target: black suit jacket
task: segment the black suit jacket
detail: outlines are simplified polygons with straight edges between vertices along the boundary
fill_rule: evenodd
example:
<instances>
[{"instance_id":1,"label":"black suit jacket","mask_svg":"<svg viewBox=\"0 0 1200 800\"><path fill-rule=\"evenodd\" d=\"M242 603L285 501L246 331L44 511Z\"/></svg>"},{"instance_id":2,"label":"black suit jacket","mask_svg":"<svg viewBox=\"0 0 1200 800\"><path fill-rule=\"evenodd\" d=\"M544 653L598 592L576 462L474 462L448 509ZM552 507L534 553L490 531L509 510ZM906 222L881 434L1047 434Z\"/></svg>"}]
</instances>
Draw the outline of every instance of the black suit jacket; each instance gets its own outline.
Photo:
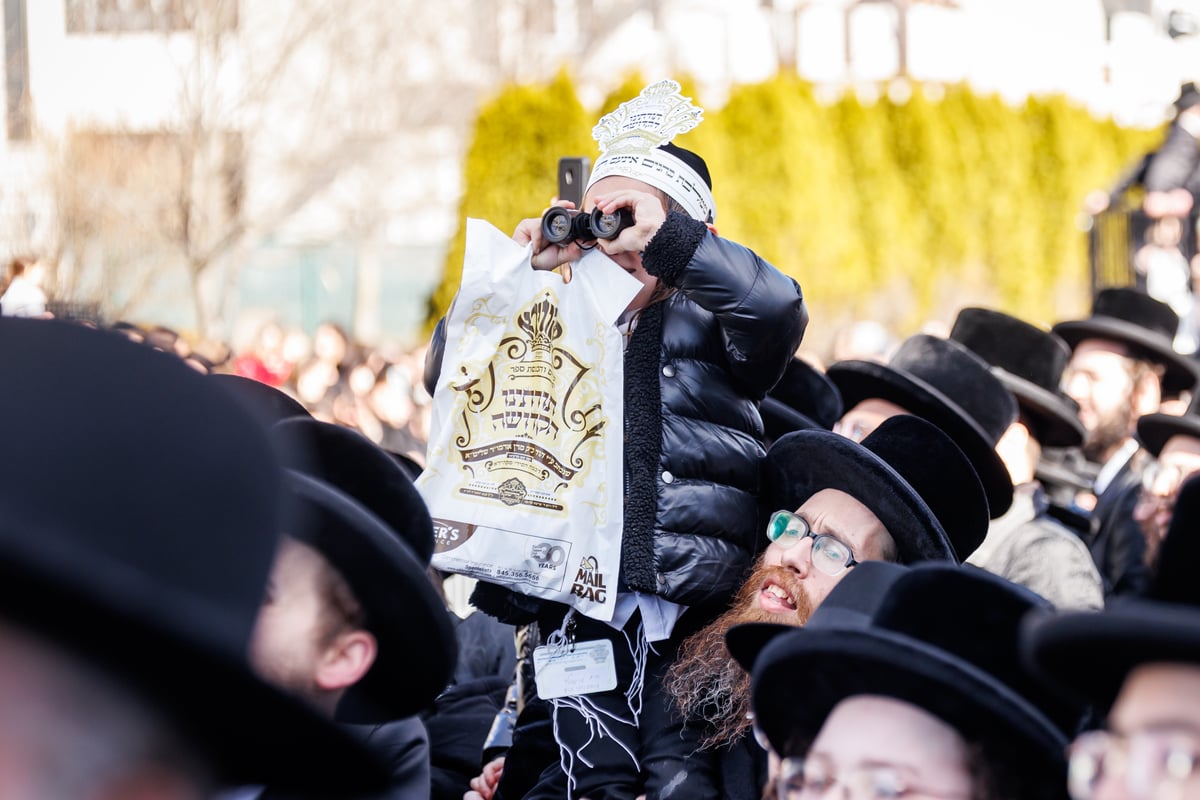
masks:
<instances>
[{"instance_id":1,"label":"black suit jacket","mask_svg":"<svg viewBox=\"0 0 1200 800\"><path fill-rule=\"evenodd\" d=\"M1117 595L1139 595L1145 593L1149 580L1149 571L1144 563L1145 539L1132 514L1139 496L1143 471L1148 460L1144 451L1138 451L1121 469L1099 497L1092 515L1091 528L1088 545L1105 585L1106 597Z\"/></svg>"}]
</instances>

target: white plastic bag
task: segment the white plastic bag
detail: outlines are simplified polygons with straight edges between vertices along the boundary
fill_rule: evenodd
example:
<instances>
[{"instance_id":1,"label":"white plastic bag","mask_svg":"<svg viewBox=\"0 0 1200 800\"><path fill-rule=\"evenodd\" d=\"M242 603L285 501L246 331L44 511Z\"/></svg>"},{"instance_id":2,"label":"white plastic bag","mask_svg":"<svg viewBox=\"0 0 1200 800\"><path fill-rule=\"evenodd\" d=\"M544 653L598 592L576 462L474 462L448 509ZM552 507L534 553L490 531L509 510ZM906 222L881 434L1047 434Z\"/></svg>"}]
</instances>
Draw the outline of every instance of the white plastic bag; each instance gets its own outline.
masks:
<instances>
[{"instance_id":1,"label":"white plastic bag","mask_svg":"<svg viewBox=\"0 0 1200 800\"><path fill-rule=\"evenodd\" d=\"M522 247L485 221L470 219L461 288L445 323L446 346L433 404L427 464L417 483L435 520L436 548L432 563L436 568L507 586L525 594L567 603L590 617L606 621L612 618L620 559L623 494L623 340L614 323L642 285L596 248L575 264L569 285L556 273L531 269L531 247Z\"/></svg>"}]
</instances>

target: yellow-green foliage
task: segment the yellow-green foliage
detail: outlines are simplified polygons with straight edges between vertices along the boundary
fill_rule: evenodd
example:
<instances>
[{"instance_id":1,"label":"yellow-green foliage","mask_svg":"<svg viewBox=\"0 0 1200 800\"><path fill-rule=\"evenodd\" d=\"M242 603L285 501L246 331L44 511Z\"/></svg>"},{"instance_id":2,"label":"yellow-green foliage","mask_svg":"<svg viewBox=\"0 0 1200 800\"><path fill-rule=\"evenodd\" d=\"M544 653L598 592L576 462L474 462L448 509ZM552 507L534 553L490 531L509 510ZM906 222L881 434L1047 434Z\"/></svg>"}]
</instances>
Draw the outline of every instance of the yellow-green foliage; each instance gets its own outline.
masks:
<instances>
[{"instance_id":1,"label":"yellow-green foliage","mask_svg":"<svg viewBox=\"0 0 1200 800\"><path fill-rule=\"evenodd\" d=\"M467 153L464 168L466 184L460 210L460 225L448 252L444 276L430 301L430 324L444 315L460 284L465 245L465 219L481 218L510 233L521 219L540 215L557 192L557 161L560 156L592 155L596 148L589 132L596 121L582 106L567 75L563 72L545 86L508 86L481 108L476 124L475 137Z\"/></svg>"},{"instance_id":2,"label":"yellow-green foliage","mask_svg":"<svg viewBox=\"0 0 1200 800\"><path fill-rule=\"evenodd\" d=\"M780 75L763 83L733 87L723 107L709 107L687 80L683 91L705 109L705 122L676 142L704 154L712 173L720 234L751 247L801 283L817 325L869 314L907 333L929 317L946 321L964 303L993 305L1032 321L1047 323L1086 311L1088 294L1086 239L1078 224L1082 200L1090 189L1106 187L1124 168L1159 141L1163 132L1123 129L1109 120L1098 120L1063 97L1034 98L1017 107L957 85L932 94L916 85L907 99L864 102L850 94L829 105L819 102L810 86L793 75ZM598 155L589 133L599 116L636 95L645 81L632 74L610 93L600 109L583 110L565 73L546 85L508 87L481 109L466 163L461 218L481 217L508 231L523 217L537 215L553 194L556 157L568 154ZM443 314L460 281L463 238L461 229L449 251L445 278L431 302L431 321Z\"/></svg>"}]
</instances>

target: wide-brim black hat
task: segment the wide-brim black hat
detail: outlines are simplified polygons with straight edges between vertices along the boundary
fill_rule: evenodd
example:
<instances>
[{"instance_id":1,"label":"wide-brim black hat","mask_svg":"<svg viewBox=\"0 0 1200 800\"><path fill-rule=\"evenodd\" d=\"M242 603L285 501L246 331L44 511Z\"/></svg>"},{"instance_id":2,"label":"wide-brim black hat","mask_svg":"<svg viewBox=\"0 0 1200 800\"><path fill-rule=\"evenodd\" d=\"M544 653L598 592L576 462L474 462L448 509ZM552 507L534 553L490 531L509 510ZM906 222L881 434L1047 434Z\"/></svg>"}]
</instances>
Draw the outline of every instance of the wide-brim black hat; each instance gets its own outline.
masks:
<instances>
[{"instance_id":1,"label":"wide-brim black hat","mask_svg":"<svg viewBox=\"0 0 1200 800\"><path fill-rule=\"evenodd\" d=\"M761 504L766 515L780 509L793 511L822 489L837 489L854 497L878 517L895 542L901 562L910 563L925 560L961 561L981 543L987 532L986 501L978 481L966 457L937 427L917 417L903 415L886 420L860 444L832 432L814 430L789 433L772 444L764 458Z\"/></svg>"},{"instance_id":2,"label":"wide-brim black hat","mask_svg":"<svg viewBox=\"0 0 1200 800\"><path fill-rule=\"evenodd\" d=\"M1093 703L1100 709L1109 709L1129 673L1137 666L1158 662L1176 662L1200 665L1200 609L1190 606L1167 604L1139 598L1114 598L1104 611L1033 615L1027 622L1026 649L1032 668L1066 693Z\"/></svg>"},{"instance_id":3,"label":"wide-brim black hat","mask_svg":"<svg viewBox=\"0 0 1200 800\"><path fill-rule=\"evenodd\" d=\"M1049 392L1034 384L999 368L993 368L993 372L1000 381L1016 398L1023 414L1028 417L1040 444L1050 447L1078 447L1084 442L1085 430L1078 417L1078 405L1068 397Z\"/></svg>"},{"instance_id":4,"label":"wide-brim black hat","mask_svg":"<svg viewBox=\"0 0 1200 800\"><path fill-rule=\"evenodd\" d=\"M1072 494L1091 490L1095 480L1094 468L1084 457L1078 449L1064 448L1044 448L1036 468L1036 478L1050 489L1061 487L1072 490Z\"/></svg>"},{"instance_id":5,"label":"wide-brim black hat","mask_svg":"<svg viewBox=\"0 0 1200 800\"><path fill-rule=\"evenodd\" d=\"M399 536L423 565L428 565L434 551L434 529L428 509L400 457L382 449L358 431L305 416L283 420L272 428L271 435L283 452L286 466L322 480L357 501Z\"/></svg>"},{"instance_id":6,"label":"wide-brim black hat","mask_svg":"<svg viewBox=\"0 0 1200 800\"><path fill-rule=\"evenodd\" d=\"M1016 400L991 372L987 364L960 344L926 335L916 335L904 341L888 364L858 360L842 361L830 366L826 374L839 390L846 408L851 409L864 400L878 398L894 403L912 414L930 421L953 439L971 462L986 493L990 516L995 519L1011 507L1013 488L1009 472L994 449L996 443L1017 417ZM953 399L947 390L951 385L958 399Z\"/></svg>"},{"instance_id":7,"label":"wide-brim black hat","mask_svg":"<svg viewBox=\"0 0 1200 800\"><path fill-rule=\"evenodd\" d=\"M760 408L768 440L772 441L792 431L817 429L831 430L843 411L842 401L836 386L822 372L799 357L794 357L785 370L784 374L760 404Z\"/></svg>"},{"instance_id":8,"label":"wide-brim black hat","mask_svg":"<svg viewBox=\"0 0 1200 800\"><path fill-rule=\"evenodd\" d=\"M248 377L227 373L212 373L210 379L232 394L241 402L248 406L264 425L270 425L283 420L294 418L311 418L310 414L300 402L279 389Z\"/></svg>"},{"instance_id":9,"label":"wide-brim black hat","mask_svg":"<svg viewBox=\"0 0 1200 800\"><path fill-rule=\"evenodd\" d=\"M1182 663L1200 666L1200 582L1195 581L1195 565L1200 559L1200 542L1194 531L1200 521L1200 475L1185 480L1177 498L1168 532L1160 546L1158 565L1146 597L1113 599L1103 611L1032 615L1024 624L1021 648L1031 670L1060 692L1091 702L1101 709L1110 707L1129 673L1137 666L1152 663Z\"/></svg>"},{"instance_id":10,"label":"wide-brim black hat","mask_svg":"<svg viewBox=\"0 0 1200 800\"><path fill-rule=\"evenodd\" d=\"M407 716L425 709L450 682L457 656L457 646L448 611L431 583L424 563L389 527L357 501L327 483L294 470L288 470L288 489L302 510L302 523L288 533L318 551L345 579L365 613L364 627L374 635L378 643L377 658L365 676L347 691L337 709L337 720L350 723L376 723Z\"/></svg>"},{"instance_id":11,"label":"wide-brim black hat","mask_svg":"<svg viewBox=\"0 0 1200 800\"><path fill-rule=\"evenodd\" d=\"M754 719L777 753L790 756L789 743L813 741L833 709L843 700L860 695L884 696L913 704L950 724L969 742L1001 745L1005 752L1017 754L1023 769L1065 780L1065 728L1078 721L1081 705L1059 704L1022 673L1015 651L1020 619L1031 610L1046 606L1045 601L1028 591L979 569L946 565L925 565L897 571L896 566L871 563L854 568L802 627L738 626L727 633L727 644L741 665L751 670ZM1057 722L1040 704L1049 702L1059 714ZM844 603L842 595L865 594L863 598ZM938 609L951 611L949 619L937 619Z\"/></svg>"},{"instance_id":12,"label":"wide-brim black hat","mask_svg":"<svg viewBox=\"0 0 1200 800\"><path fill-rule=\"evenodd\" d=\"M1060 388L1062 374L1072 352L1061 338L1012 316L991 309L970 307L959 311L949 337L962 344L990 365L994 374L1014 396L1032 428L1035 436L1043 447L1069 447L1082 445L1085 433L1078 416L1078 407Z\"/></svg>"},{"instance_id":13,"label":"wide-brim black hat","mask_svg":"<svg viewBox=\"0 0 1200 800\"><path fill-rule=\"evenodd\" d=\"M1200 367L1194 359L1174 351L1173 340L1178 324L1178 315L1167 305L1133 288L1119 287L1102 290L1096 297L1091 315L1088 319L1059 322L1052 329L1073 349L1086 339L1098 339L1116 342L1128 348L1132 356L1164 366L1165 371L1162 381L1163 393L1169 396L1193 389L1200 377Z\"/></svg>"},{"instance_id":14,"label":"wide-brim black hat","mask_svg":"<svg viewBox=\"0 0 1200 800\"><path fill-rule=\"evenodd\" d=\"M1167 442L1176 435L1181 435L1200 439L1200 394L1191 400L1184 414L1176 415L1157 413L1141 416L1136 423L1137 438L1144 448L1156 458L1158 458Z\"/></svg>"},{"instance_id":15,"label":"wide-brim black hat","mask_svg":"<svg viewBox=\"0 0 1200 800\"><path fill-rule=\"evenodd\" d=\"M172 356L131 342L121 335L53 321L0 319L0 418L5 419L5 451L0 466L0 615L106 673L165 717L197 751L218 779L232 784L253 783L314 792L344 793L380 788L386 779L382 766L330 722L252 674L246 656L278 541L282 473L260 424L216 386Z\"/></svg>"},{"instance_id":16,"label":"wide-brim black hat","mask_svg":"<svg viewBox=\"0 0 1200 800\"><path fill-rule=\"evenodd\" d=\"M817 421L774 398L767 396L760 402L760 410L767 442L771 442L789 433L804 430L829 430L829 427L823 425Z\"/></svg>"}]
</instances>

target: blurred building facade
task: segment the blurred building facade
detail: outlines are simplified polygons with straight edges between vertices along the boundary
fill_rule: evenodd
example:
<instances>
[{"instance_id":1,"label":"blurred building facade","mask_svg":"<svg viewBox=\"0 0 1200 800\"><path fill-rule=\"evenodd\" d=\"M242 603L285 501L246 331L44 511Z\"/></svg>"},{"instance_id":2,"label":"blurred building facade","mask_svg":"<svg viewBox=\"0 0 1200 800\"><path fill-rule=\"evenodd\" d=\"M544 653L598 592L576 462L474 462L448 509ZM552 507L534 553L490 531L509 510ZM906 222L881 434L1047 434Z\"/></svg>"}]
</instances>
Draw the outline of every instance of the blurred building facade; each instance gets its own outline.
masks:
<instances>
[{"instance_id":1,"label":"blurred building facade","mask_svg":"<svg viewBox=\"0 0 1200 800\"><path fill-rule=\"evenodd\" d=\"M4 0L6 116L0 155L0 250L47 252L58 262L57 288L64 296L98 299L113 313L231 337L270 318L312 329L321 318L342 321L363 340L414 338L457 221L462 159L477 104L504 82L541 80L568 64L588 105L595 105L626 73L691 75L705 103L720 103L731 84L762 80L781 68L793 69L832 95L850 88L865 94L902 87L897 77L934 84L962 82L1017 102L1030 93L1063 93L1124 124L1155 125L1165 118L1180 83L1200 76L1200 0L508 0L348 0Z\"/></svg>"}]
</instances>

